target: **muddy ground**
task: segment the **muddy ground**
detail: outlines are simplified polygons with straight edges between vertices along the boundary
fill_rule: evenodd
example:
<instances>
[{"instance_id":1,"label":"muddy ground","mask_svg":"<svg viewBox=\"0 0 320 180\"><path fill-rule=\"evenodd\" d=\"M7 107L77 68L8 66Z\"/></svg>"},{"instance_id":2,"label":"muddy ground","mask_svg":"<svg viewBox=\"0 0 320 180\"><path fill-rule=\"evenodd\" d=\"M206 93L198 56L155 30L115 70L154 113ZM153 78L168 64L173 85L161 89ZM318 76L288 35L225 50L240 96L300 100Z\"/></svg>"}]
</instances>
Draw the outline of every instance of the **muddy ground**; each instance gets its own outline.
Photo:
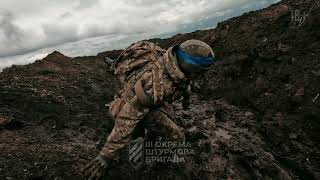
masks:
<instances>
[{"instance_id":1,"label":"muddy ground","mask_svg":"<svg viewBox=\"0 0 320 180\"><path fill-rule=\"evenodd\" d=\"M105 178L114 179L294 179L320 179L320 150L319 146L320 134L320 40L320 2L316 0L306 1L283 1L262 10L247 13L219 24L215 29L199 31L186 34L180 34L168 39L151 39L165 48L192 38L203 40L214 48L217 60L216 66L206 75L195 81L193 85L193 103L188 111L183 110L179 102L175 104L175 111L178 124L186 128L193 127L193 131L187 137L196 154L186 158L186 163L178 164L155 164L136 170L127 162L126 152L113 166ZM0 123L4 122L0 127L0 179L82 179L79 169L89 160L94 157L104 143L104 139L112 129L112 121L104 105L110 102L119 89L119 83L109 70L108 64L103 61L106 56L114 58L122 51L110 51L87 57L69 58L58 52L53 52L45 58L29 65L8 67L0 75ZM292 12L298 12L302 18L292 18Z\"/></svg>"}]
</instances>

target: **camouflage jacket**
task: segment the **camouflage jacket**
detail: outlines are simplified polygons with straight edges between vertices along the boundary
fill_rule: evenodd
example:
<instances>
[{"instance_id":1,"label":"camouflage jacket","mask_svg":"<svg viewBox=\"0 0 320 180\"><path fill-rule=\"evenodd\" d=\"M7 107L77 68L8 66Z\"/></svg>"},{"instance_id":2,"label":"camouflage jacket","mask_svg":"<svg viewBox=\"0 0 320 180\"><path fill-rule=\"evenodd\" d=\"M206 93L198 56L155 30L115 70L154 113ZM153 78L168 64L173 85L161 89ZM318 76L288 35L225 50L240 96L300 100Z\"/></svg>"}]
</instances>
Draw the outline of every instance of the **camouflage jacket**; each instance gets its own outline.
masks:
<instances>
[{"instance_id":1,"label":"camouflage jacket","mask_svg":"<svg viewBox=\"0 0 320 180\"><path fill-rule=\"evenodd\" d=\"M183 98L183 100L187 105L190 100L190 80L188 80L184 74L180 69L177 62L176 57L171 47L167 51L160 49L162 53L161 56L156 57L158 62L161 67L160 74L158 78L158 84L161 84L161 88L156 89L157 84L155 81L155 69L157 69L152 61L150 61L145 65L137 70L130 73L125 78L121 79L124 83L123 86L125 87L115 97L115 101L111 105L109 110L116 119L117 114L121 109L121 105L129 92L137 94L139 100L141 101L141 99L136 87L139 81L141 82L140 86L140 90L147 95L151 102L148 105L144 102L141 103L148 107L152 105L160 106L164 104L165 102L170 104L174 101ZM117 69L115 72L116 76L118 74ZM161 97L158 97L158 94L161 94ZM142 59L147 57L143 56ZM123 65L126 67L127 65Z\"/></svg>"}]
</instances>

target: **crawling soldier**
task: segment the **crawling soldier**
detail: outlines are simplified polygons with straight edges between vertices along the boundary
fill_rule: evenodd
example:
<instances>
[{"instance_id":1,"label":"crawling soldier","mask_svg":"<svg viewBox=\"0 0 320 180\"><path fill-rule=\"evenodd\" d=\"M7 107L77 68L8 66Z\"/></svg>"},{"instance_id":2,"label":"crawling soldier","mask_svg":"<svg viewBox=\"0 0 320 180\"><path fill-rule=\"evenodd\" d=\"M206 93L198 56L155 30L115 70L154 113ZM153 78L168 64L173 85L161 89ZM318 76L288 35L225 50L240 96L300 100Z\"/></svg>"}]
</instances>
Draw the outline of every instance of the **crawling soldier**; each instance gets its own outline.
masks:
<instances>
[{"instance_id":1,"label":"crawling soldier","mask_svg":"<svg viewBox=\"0 0 320 180\"><path fill-rule=\"evenodd\" d=\"M142 41L132 45L123 51L119 57L113 65L116 74L123 83L123 88L115 99L110 105L109 110L115 121L113 129L99 155L84 168L84 174L90 179L99 179L110 166L110 162L118 156L120 151L127 145L133 133L139 124L143 124L143 127L147 128L151 134L157 134L175 140L184 140L184 131L174 123L173 118L174 118L171 103L176 100L183 99L183 106L186 110L189 105L190 88L189 87L191 79L203 73L214 64L214 55L213 51L209 45L199 40L188 40L181 44L172 47L165 51L156 44L150 42Z\"/></svg>"}]
</instances>

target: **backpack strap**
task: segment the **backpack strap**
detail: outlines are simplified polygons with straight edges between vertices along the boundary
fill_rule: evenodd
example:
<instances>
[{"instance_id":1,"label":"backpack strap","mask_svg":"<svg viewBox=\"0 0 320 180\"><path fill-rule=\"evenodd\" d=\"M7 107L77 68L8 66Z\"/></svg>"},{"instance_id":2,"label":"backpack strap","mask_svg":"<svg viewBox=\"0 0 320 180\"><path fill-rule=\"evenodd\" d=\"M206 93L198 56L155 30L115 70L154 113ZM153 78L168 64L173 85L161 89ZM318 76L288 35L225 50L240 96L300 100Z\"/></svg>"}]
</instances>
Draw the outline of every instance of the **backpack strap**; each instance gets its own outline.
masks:
<instances>
[{"instance_id":1,"label":"backpack strap","mask_svg":"<svg viewBox=\"0 0 320 180\"><path fill-rule=\"evenodd\" d=\"M164 94L163 77L163 67L161 63L161 57L157 60L155 56L154 57L154 53L150 53L149 59L150 58L154 64L152 72L153 72L153 97L154 103L155 105L159 105L162 103Z\"/></svg>"},{"instance_id":2,"label":"backpack strap","mask_svg":"<svg viewBox=\"0 0 320 180\"><path fill-rule=\"evenodd\" d=\"M144 105L146 107L152 107L154 105L151 97L147 94L143 88L142 82L141 79L137 81L134 87L136 95L137 95L137 97L143 106Z\"/></svg>"},{"instance_id":3,"label":"backpack strap","mask_svg":"<svg viewBox=\"0 0 320 180\"><path fill-rule=\"evenodd\" d=\"M159 46L154 46L156 45L152 43L151 42L149 47L151 51L151 52L149 55L149 57L152 61L154 65L154 67L152 71L153 73L153 96L154 104L156 105L160 105L163 101L164 92L163 79L163 66L162 57L163 54L162 49L159 49ZM162 52L161 55L161 56L159 56L159 52ZM158 55L158 57L155 56Z\"/></svg>"},{"instance_id":4,"label":"backpack strap","mask_svg":"<svg viewBox=\"0 0 320 180\"><path fill-rule=\"evenodd\" d=\"M141 79L138 80L135 84L134 89L137 96L139 100L144 106L149 107L153 107L159 105L163 102L164 91L163 82L162 76L163 72L162 68L159 68L155 65L153 69L152 68L153 80L153 98L145 92Z\"/></svg>"}]
</instances>

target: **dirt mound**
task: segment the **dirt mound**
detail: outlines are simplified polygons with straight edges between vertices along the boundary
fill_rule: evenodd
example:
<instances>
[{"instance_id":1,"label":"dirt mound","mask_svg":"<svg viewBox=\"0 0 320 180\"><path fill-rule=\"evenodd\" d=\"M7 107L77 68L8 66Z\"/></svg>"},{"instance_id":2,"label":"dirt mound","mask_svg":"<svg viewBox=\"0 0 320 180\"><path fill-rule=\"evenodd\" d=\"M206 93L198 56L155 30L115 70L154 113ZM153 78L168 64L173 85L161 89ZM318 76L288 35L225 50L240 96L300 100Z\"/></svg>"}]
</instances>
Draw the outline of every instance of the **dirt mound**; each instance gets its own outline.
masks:
<instances>
[{"instance_id":1,"label":"dirt mound","mask_svg":"<svg viewBox=\"0 0 320 180\"><path fill-rule=\"evenodd\" d=\"M186 128L192 127L186 138L191 144L196 154L187 158L184 164L154 164L138 170L133 169L127 161L126 153L114 164L107 177L111 179L320 179L320 150L319 146L320 128L320 74L319 51L320 3L316 0L311 1L283 1L262 10L247 13L219 24L215 29L199 31L186 34L180 34L168 39L151 39L165 48L192 38L203 40L212 46L215 51L217 61L215 67L206 75L195 81L193 85L194 92L193 103L188 111L184 111L179 103L175 104L177 123ZM105 104L110 102L119 89L119 83L108 69L108 64L103 61L105 57L116 58L121 51L101 52L98 56L70 58L58 52L54 52L43 59L27 66L15 66L5 69L0 75L0 120L7 123L0 124L0 179L82 179L79 169L99 151L112 127L112 121L105 108Z\"/></svg>"}]
</instances>

